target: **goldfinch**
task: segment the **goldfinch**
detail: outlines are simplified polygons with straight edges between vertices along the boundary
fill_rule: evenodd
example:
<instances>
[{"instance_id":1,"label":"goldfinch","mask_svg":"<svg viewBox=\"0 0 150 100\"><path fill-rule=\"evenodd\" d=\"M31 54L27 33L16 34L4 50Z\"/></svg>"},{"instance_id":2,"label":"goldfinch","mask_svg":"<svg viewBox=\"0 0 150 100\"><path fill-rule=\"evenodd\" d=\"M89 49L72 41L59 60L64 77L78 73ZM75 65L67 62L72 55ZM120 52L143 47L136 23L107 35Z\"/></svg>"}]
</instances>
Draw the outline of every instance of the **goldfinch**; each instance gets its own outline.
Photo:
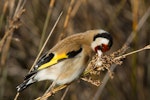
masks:
<instances>
[{"instance_id":1,"label":"goldfinch","mask_svg":"<svg viewBox=\"0 0 150 100\"><path fill-rule=\"evenodd\" d=\"M108 51L112 45L113 43L113 41L111 35L107 32L103 30L99 29L100 30L91 30L81 33L72 35L64 39L58 43L51 49L46 53L38 60L33 69L30 73L25 76L24 81L24 82L17 86L17 91L19 92L23 90L29 86L30 85L36 82L46 80L55 81L57 85L62 85L71 83L73 81L79 77L85 69L90 59L94 53L98 53L100 55L104 52Z\"/></svg>"}]
</instances>

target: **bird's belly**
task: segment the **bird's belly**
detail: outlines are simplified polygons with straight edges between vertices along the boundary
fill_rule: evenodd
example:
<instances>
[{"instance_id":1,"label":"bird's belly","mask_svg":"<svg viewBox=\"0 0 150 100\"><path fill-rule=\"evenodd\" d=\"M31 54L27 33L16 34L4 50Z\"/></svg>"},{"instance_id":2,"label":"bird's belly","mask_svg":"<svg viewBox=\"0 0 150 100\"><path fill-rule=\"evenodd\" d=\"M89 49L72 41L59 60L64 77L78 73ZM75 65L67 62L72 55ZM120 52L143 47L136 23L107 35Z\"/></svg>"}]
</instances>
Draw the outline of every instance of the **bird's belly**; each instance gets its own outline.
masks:
<instances>
[{"instance_id":1,"label":"bird's belly","mask_svg":"<svg viewBox=\"0 0 150 100\"><path fill-rule=\"evenodd\" d=\"M57 79L57 84L64 84L69 83L78 78L81 74L85 68L86 66L78 62L78 60L74 61L76 60L73 60L72 63L68 63L66 64L68 65L64 66L64 70L62 72L59 76L58 81Z\"/></svg>"},{"instance_id":2,"label":"bird's belly","mask_svg":"<svg viewBox=\"0 0 150 100\"><path fill-rule=\"evenodd\" d=\"M66 84L71 82L77 78L78 78L85 68L85 64L84 66L83 63L78 63L83 61L80 61L83 59L77 59L71 58L73 59L68 59L64 61L60 62L59 63L52 66L48 68L42 70L38 72L36 76L35 77L36 80L40 81L44 80L48 80L55 81L57 85L58 84Z\"/></svg>"}]
</instances>

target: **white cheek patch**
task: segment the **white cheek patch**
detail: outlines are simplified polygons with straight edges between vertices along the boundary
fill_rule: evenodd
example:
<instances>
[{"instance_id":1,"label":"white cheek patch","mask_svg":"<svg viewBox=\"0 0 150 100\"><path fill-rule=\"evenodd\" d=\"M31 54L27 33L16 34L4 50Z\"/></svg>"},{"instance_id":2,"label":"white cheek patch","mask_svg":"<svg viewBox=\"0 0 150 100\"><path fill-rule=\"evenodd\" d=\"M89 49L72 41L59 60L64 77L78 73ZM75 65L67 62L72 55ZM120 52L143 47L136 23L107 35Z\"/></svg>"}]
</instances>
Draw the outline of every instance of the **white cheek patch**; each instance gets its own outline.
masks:
<instances>
[{"instance_id":1,"label":"white cheek patch","mask_svg":"<svg viewBox=\"0 0 150 100\"><path fill-rule=\"evenodd\" d=\"M108 44L109 42L109 40L104 38L98 37L100 38L98 38L94 41L92 42L91 46L94 51L96 49L94 48L103 44Z\"/></svg>"},{"instance_id":2,"label":"white cheek patch","mask_svg":"<svg viewBox=\"0 0 150 100\"><path fill-rule=\"evenodd\" d=\"M95 39L98 40L100 45L103 44L108 44L109 42L109 40L104 38L99 38Z\"/></svg>"}]
</instances>

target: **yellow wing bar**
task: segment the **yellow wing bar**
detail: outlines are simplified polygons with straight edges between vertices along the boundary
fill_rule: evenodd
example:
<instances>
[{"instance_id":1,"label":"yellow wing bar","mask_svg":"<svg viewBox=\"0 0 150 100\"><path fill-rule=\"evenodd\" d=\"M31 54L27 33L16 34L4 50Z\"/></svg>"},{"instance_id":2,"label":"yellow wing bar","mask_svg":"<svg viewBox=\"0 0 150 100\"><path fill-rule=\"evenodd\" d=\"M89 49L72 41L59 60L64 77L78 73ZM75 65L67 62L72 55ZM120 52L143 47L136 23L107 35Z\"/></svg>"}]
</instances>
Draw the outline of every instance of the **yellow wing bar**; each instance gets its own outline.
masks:
<instances>
[{"instance_id":1,"label":"yellow wing bar","mask_svg":"<svg viewBox=\"0 0 150 100\"><path fill-rule=\"evenodd\" d=\"M58 54L60 55L55 54L55 56L48 62L42 65L37 69L39 70L44 69L51 66L52 65L56 64L59 60L63 59L68 58L68 54L67 56L64 52L63 54Z\"/></svg>"}]
</instances>

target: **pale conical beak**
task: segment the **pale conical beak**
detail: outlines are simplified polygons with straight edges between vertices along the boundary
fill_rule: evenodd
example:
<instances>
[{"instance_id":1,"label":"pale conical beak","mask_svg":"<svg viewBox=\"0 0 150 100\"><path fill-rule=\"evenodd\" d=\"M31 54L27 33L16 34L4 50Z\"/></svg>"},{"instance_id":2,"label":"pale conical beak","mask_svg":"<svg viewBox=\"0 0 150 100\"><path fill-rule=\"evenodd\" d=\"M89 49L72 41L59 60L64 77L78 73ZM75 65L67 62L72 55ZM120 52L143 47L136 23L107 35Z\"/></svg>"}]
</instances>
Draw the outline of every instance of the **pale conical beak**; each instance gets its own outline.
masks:
<instances>
[{"instance_id":1,"label":"pale conical beak","mask_svg":"<svg viewBox=\"0 0 150 100\"><path fill-rule=\"evenodd\" d=\"M99 66L103 65L102 64L102 61L100 61L102 55L102 51L101 50L97 50L98 55L97 64Z\"/></svg>"},{"instance_id":2,"label":"pale conical beak","mask_svg":"<svg viewBox=\"0 0 150 100\"><path fill-rule=\"evenodd\" d=\"M98 56L99 57L103 56L102 55L102 51L101 50L97 50Z\"/></svg>"}]
</instances>

